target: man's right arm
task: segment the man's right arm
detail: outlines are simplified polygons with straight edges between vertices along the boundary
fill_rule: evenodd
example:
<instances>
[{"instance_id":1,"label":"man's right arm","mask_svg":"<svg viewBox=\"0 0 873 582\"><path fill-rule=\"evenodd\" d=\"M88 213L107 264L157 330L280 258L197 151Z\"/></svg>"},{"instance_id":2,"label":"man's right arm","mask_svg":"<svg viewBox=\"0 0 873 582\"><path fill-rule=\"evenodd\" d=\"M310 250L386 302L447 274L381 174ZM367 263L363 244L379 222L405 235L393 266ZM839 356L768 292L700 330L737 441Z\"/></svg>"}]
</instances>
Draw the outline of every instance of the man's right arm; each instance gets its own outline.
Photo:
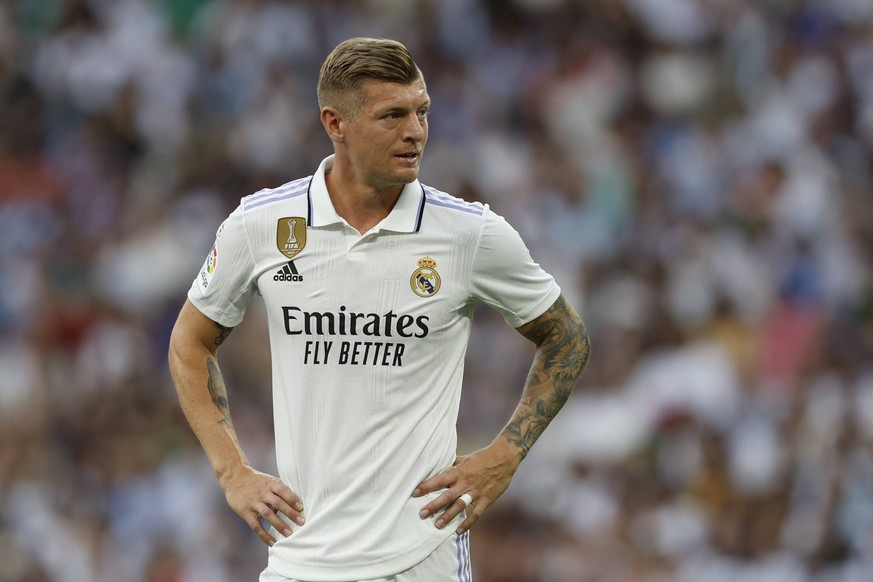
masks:
<instances>
[{"instance_id":1,"label":"man's right arm","mask_svg":"<svg viewBox=\"0 0 873 582\"><path fill-rule=\"evenodd\" d=\"M251 467L239 443L231 419L226 387L218 364L218 349L232 330L213 321L200 312L190 301L186 301L178 317L171 336L168 358L170 369L182 409L188 422L204 449L230 506L268 546L276 542L260 522L261 517L286 536L291 534L291 529L276 513L284 514L297 523L302 525L304 518L302 514L303 505L298 496L278 478L257 471Z\"/></svg>"}]
</instances>

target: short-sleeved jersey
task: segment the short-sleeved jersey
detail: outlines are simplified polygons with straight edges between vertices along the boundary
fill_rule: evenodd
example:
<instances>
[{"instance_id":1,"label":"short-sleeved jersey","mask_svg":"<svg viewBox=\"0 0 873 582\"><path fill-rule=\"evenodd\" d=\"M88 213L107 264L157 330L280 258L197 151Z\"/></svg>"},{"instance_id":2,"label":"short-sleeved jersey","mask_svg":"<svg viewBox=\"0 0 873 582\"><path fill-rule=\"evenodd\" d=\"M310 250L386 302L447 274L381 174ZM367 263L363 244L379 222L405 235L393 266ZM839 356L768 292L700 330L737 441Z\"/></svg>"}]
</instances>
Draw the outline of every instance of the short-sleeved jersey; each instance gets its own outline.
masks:
<instances>
[{"instance_id":1,"label":"short-sleeved jersey","mask_svg":"<svg viewBox=\"0 0 873 582\"><path fill-rule=\"evenodd\" d=\"M270 548L269 567L285 577L314 581L365 579L389 576L409 568L426 558L460 523L460 517L441 530L434 527L433 518L422 520L418 511L439 493L420 498L410 497L416 484L451 466L456 456L456 429L465 354L475 305L484 303L499 311L510 326L517 327L541 315L561 294L553 278L534 262L516 230L484 204L469 203L414 181L406 185L390 215L362 236L335 212L323 178L334 162L329 156L314 175L248 196L219 228L214 246L188 294L190 301L209 318L228 328L239 324L252 295L259 292L266 306L272 357L274 421L279 477L304 500L307 522Z\"/></svg>"}]
</instances>

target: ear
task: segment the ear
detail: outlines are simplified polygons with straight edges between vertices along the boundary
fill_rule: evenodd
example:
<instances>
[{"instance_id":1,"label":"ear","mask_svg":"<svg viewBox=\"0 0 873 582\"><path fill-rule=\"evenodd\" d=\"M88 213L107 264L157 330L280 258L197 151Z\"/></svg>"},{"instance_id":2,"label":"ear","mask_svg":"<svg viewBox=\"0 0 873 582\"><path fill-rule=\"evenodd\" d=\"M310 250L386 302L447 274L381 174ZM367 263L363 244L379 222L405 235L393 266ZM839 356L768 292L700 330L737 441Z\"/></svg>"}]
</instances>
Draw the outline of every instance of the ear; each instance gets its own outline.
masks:
<instances>
[{"instance_id":1,"label":"ear","mask_svg":"<svg viewBox=\"0 0 873 582\"><path fill-rule=\"evenodd\" d=\"M331 140L336 143L343 143L344 137L344 127L345 121L341 113L336 109L332 107L324 107L321 111L321 122Z\"/></svg>"}]
</instances>

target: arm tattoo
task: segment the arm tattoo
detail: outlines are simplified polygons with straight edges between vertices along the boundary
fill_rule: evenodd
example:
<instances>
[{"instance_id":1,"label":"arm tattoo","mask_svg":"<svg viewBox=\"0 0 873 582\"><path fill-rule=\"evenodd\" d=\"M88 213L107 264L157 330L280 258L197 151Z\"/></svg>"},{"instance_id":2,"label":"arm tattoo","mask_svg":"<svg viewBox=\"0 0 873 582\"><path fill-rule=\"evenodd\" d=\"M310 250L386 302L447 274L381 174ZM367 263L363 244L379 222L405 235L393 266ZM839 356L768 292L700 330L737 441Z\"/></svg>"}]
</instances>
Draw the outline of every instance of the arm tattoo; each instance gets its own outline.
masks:
<instances>
[{"instance_id":1,"label":"arm tattoo","mask_svg":"<svg viewBox=\"0 0 873 582\"><path fill-rule=\"evenodd\" d=\"M214 342L216 346L220 346L223 343L233 330L234 328L230 327L226 327L216 323L216 325L219 331L219 335L215 337Z\"/></svg>"},{"instance_id":2,"label":"arm tattoo","mask_svg":"<svg viewBox=\"0 0 873 582\"><path fill-rule=\"evenodd\" d=\"M217 362L213 356L208 356L206 362L208 373L207 387L213 402L221 413L222 417L219 423L231 425L231 421L228 400L225 385L220 371Z\"/></svg>"},{"instance_id":3,"label":"arm tattoo","mask_svg":"<svg viewBox=\"0 0 873 582\"><path fill-rule=\"evenodd\" d=\"M545 313L519 330L523 335L536 344L537 352L526 381L522 400L509 423L502 432L507 439L518 447L524 457L567 400L588 359L589 353L589 339L585 326L562 295Z\"/></svg>"}]
</instances>

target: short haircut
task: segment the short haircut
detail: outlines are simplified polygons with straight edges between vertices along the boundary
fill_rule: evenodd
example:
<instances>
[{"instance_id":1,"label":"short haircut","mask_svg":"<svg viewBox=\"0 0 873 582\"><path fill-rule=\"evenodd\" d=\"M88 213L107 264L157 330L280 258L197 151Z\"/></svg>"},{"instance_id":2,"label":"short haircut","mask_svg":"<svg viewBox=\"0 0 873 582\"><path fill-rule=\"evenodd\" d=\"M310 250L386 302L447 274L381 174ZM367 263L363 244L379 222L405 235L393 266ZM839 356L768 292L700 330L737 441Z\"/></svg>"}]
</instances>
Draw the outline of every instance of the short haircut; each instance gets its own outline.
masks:
<instances>
[{"instance_id":1,"label":"short haircut","mask_svg":"<svg viewBox=\"0 0 873 582\"><path fill-rule=\"evenodd\" d=\"M350 116L354 117L366 98L364 91L366 80L374 80L392 82L407 85L424 78L404 44L393 40L357 37L342 42L331 51L321 66L317 88L318 108L333 107Z\"/></svg>"}]
</instances>

